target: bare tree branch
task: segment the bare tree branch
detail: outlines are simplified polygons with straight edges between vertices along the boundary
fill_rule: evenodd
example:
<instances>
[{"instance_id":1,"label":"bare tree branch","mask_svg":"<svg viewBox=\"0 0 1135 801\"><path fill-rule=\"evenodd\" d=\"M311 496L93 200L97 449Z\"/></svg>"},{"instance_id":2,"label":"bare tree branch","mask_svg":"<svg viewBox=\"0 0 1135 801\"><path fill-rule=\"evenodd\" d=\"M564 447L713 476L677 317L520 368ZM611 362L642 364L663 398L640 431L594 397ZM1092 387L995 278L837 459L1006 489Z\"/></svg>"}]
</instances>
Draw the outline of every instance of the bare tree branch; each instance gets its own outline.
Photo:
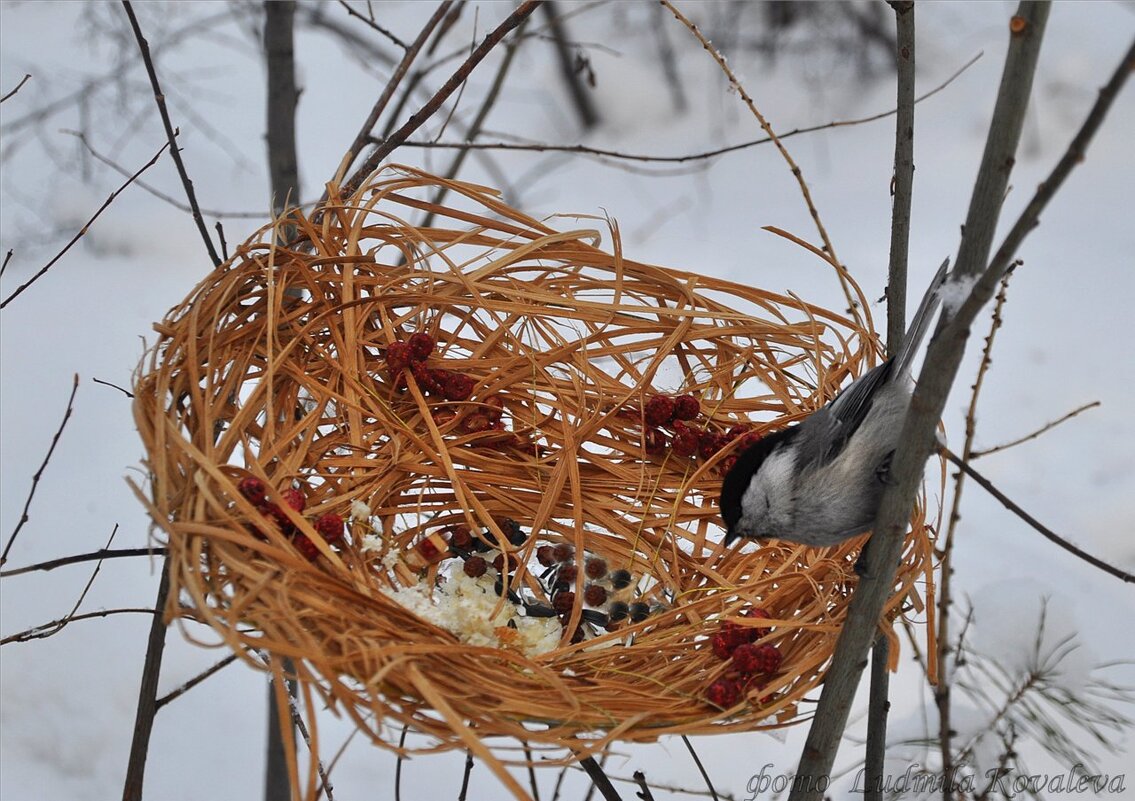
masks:
<instances>
[{"instance_id":1,"label":"bare tree branch","mask_svg":"<svg viewBox=\"0 0 1135 801\"><path fill-rule=\"evenodd\" d=\"M70 615L31 628L19 633L0 639L0 645L46 638L52 636L71 623L83 620L109 617L115 615L141 613L152 614L155 610L148 608L125 607L99 610L79 615Z\"/></svg>"},{"instance_id":2,"label":"bare tree branch","mask_svg":"<svg viewBox=\"0 0 1135 801\"><path fill-rule=\"evenodd\" d=\"M524 0L506 19L484 38L465 61L420 110L411 116L409 120L376 148L355 172L352 177L343 184L342 191L346 196L356 190L370 173L414 132L423 125L469 76L473 70L500 41L503 37L531 15L540 4L540 0Z\"/></svg>"},{"instance_id":3,"label":"bare tree branch","mask_svg":"<svg viewBox=\"0 0 1135 801\"><path fill-rule=\"evenodd\" d=\"M168 551L164 548L147 548L136 548L114 549L104 548L94 552L68 556L34 564L19 568L0 571L0 578L42 571L45 572L63 566L91 561L102 561L108 559L142 556L164 556Z\"/></svg>"},{"instance_id":4,"label":"bare tree branch","mask_svg":"<svg viewBox=\"0 0 1135 801\"><path fill-rule=\"evenodd\" d=\"M969 457L970 461L1005 450L1035 439L1052 429L1088 410L1100 406L1101 402L1097 400L1082 405L1053 421L1047 423L1038 429L1026 435L996 446L982 450L973 450Z\"/></svg>"},{"instance_id":5,"label":"bare tree branch","mask_svg":"<svg viewBox=\"0 0 1135 801\"><path fill-rule=\"evenodd\" d=\"M10 551L18 534L24 525L29 519L29 510L40 480L45 471L63 432L72 414L74 401L79 383L79 375L75 374L73 380L73 385L68 400L63 418L51 441L49 448L42 462L32 478L32 484L25 502L21 515L0 556L0 566L6 562Z\"/></svg>"},{"instance_id":6,"label":"bare tree branch","mask_svg":"<svg viewBox=\"0 0 1135 801\"><path fill-rule=\"evenodd\" d=\"M166 143L159 149L149 161L133 174L117 189L113 191L91 217L59 252L44 266L0 303L0 309L4 308L12 301L38 280L66 254L76 242L86 234L94 222L113 201L144 172L152 166L170 145Z\"/></svg>"},{"instance_id":7,"label":"bare tree branch","mask_svg":"<svg viewBox=\"0 0 1135 801\"><path fill-rule=\"evenodd\" d=\"M898 353L906 334L905 306L907 293L908 257L914 170L915 46L915 10L913 0L890 0L896 18L897 106L895 138L892 217L887 292L887 355L892 357ZM865 757L865 801L882 801L883 795L889 699L890 638L880 632L872 649Z\"/></svg>"},{"instance_id":8,"label":"bare tree branch","mask_svg":"<svg viewBox=\"0 0 1135 801\"><path fill-rule=\"evenodd\" d=\"M339 4L347 11L349 15L360 20L364 23L399 47L403 50L408 50L408 45L389 30L381 26L372 18L365 17L357 12L344 0L338 0Z\"/></svg>"},{"instance_id":9,"label":"bare tree branch","mask_svg":"<svg viewBox=\"0 0 1135 801\"><path fill-rule=\"evenodd\" d=\"M556 52L560 73L584 129L590 129L601 121L591 98L579 78L578 72L568 44L566 32L560 11L554 0L546 0L542 10L548 22L549 32Z\"/></svg>"},{"instance_id":10,"label":"bare tree branch","mask_svg":"<svg viewBox=\"0 0 1135 801\"><path fill-rule=\"evenodd\" d=\"M123 8L129 20L145 66L167 137L172 156L180 176L193 217L214 266L219 266L221 262L208 233L197 202L192 182L189 177L176 144L177 132L173 126L166 108L165 100L150 53L148 43L141 30L129 0L122 0Z\"/></svg>"},{"instance_id":11,"label":"bare tree branch","mask_svg":"<svg viewBox=\"0 0 1135 801\"><path fill-rule=\"evenodd\" d=\"M233 652L210 667L195 676L177 688L156 701L156 709L160 709L195 687L235 661L239 656Z\"/></svg>"},{"instance_id":12,"label":"bare tree branch","mask_svg":"<svg viewBox=\"0 0 1135 801\"><path fill-rule=\"evenodd\" d=\"M992 482L977 471L966 461L947 449L942 449L943 455L1011 511L1048 539L1084 561L1128 583L1135 583L1135 575L1122 570L1082 550L1043 525L998 489Z\"/></svg>"},{"instance_id":13,"label":"bare tree branch","mask_svg":"<svg viewBox=\"0 0 1135 801\"><path fill-rule=\"evenodd\" d=\"M934 444L934 432L959 365L976 308L967 316L947 310L929 349L892 465L892 479L882 497L867 558L867 570L852 598L801 757L790 801L822 799L864 665L866 653L876 634L881 612L894 587L894 577L915 496ZM964 278L980 274L987 264L995 228L1018 143L1050 6L1046 3L1022 2L1012 22L1009 48L983 159L978 173L954 274Z\"/></svg>"},{"instance_id":14,"label":"bare tree branch","mask_svg":"<svg viewBox=\"0 0 1135 801\"><path fill-rule=\"evenodd\" d=\"M32 76L26 73L15 87L0 98L0 103L3 103L20 91L20 90Z\"/></svg>"},{"instance_id":15,"label":"bare tree branch","mask_svg":"<svg viewBox=\"0 0 1135 801\"><path fill-rule=\"evenodd\" d=\"M372 130L420 51L443 18L451 5L452 0L443 0L423 27L414 41L406 50L405 54L393 72L382 93L370 111L363 125L345 153L340 169L344 177L362 149L369 142Z\"/></svg>"},{"instance_id":16,"label":"bare tree branch","mask_svg":"<svg viewBox=\"0 0 1135 801\"><path fill-rule=\"evenodd\" d=\"M145 659L140 683L134 731L123 790L123 801L142 801L144 774L154 719L157 711L157 688L166 639L166 627L164 621L164 614L170 587L170 561L167 555L163 562L154 608L149 611L152 615Z\"/></svg>"}]
</instances>

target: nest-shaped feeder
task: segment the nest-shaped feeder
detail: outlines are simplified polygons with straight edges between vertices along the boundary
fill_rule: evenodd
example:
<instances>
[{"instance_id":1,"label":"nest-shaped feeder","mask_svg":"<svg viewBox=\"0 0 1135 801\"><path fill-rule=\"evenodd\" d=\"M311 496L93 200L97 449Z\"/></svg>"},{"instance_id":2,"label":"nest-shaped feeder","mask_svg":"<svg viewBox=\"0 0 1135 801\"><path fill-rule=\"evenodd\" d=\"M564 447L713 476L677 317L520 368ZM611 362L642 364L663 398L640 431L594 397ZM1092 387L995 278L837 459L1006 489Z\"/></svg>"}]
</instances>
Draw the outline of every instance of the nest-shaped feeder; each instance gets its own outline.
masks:
<instances>
[{"instance_id":1,"label":"nest-shaped feeder","mask_svg":"<svg viewBox=\"0 0 1135 801\"><path fill-rule=\"evenodd\" d=\"M784 726L801 716L797 701L821 682L844 617L861 537L825 550L774 541L725 549L717 502L722 474L743 446L811 412L878 358L875 336L849 317L760 289L628 260L621 252L617 229L593 218L559 218L589 227L561 231L509 207L490 189L389 167L351 197L335 196L309 216L295 210L243 244L156 327L160 337L136 379L135 411L153 481L147 504L168 537L171 591L167 615L203 621L252 663L292 661L305 694L347 714L377 742L396 749L388 723L399 722L430 737L428 749L464 747L490 759L489 738L512 737L579 758L613 742ZM930 579L931 545L917 509L888 613L921 603ZM728 651L752 640L764 656L742 673ZM722 677L736 680L737 697L707 692ZM405 218L432 211L434 223L415 227ZM601 249L598 227L609 228L613 249ZM428 201L443 186L451 198L445 206Z\"/></svg>"}]
</instances>

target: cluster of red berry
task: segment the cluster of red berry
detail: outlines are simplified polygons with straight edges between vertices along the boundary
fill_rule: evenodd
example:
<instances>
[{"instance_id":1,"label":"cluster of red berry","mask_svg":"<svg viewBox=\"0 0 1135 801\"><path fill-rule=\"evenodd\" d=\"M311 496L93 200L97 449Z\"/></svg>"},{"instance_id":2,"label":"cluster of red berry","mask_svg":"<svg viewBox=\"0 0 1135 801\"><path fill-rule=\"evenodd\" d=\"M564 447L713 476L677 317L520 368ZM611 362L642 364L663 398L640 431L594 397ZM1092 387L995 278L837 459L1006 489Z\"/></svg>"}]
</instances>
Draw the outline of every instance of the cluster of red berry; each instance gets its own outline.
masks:
<instances>
[{"instance_id":1,"label":"cluster of red berry","mask_svg":"<svg viewBox=\"0 0 1135 801\"><path fill-rule=\"evenodd\" d=\"M713 682L706 691L706 697L715 706L725 709L735 706L750 688L762 686L763 678L775 673L779 668L783 658L779 649L771 644L758 645L755 641L770 633L768 628L742 625L727 620L711 639L712 652L720 659L730 661L730 670L726 675ZM770 618L769 614L758 606L744 611L741 616L751 618Z\"/></svg>"},{"instance_id":2,"label":"cluster of red berry","mask_svg":"<svg viewBox=\"0 0 1135 801\"><path fill-rule=\"evenodd\" d=\"M269 500L266 486L261 479L250 476L242 479L238 485L239 492L254 505L261 514L273 521L284 535L292 538L292 542L302 555L313 561L319 554L319 550L306 534L298 530L280 506L280 502L301 514L306 507L307 497L301 489L293 487L280 491L276 500ZM329 512L316 517L312 523L314 530L329 544L335 544L344 538L344 522L339 514Z\"/></svg>"},{"instance_id":3,"label":"cluster of red berry","mask_svg":"<svg viewBox=\"0 0 1135 801\"><path fill-rule=\"evenodd\" d=\"M390 383L398 392L407 389L407 373L413 376L418 387L427 395L447 402L458 403L470 400L476 382L471 376L452 370L428 366L427 361L437 348L437 341L428 333L416 332L404 341L394 341L387 346L385 357ZM516 434L505 431L503 423L504 401L500 395L491 395L478 400L476 406L461 411L446 403L431 406L431 414L438 427L444 427L457 419L456 431L461 434L475 434L485 432L501 432L499 436L478 439L471 443L475 447L519 447L524 444Z\"/></svg>"},{"instance_id":4,"label":"cluster of red berry","mask_svg":"<svg viewBox=\"0 0 1135 801\"><path fill-rule=\"evenodd\" d=\"M700 413L700 402L691 394L672 396L658 393L649 399L643 409L643 418L646 426L643 433L644 448L648 454L662 454L668 449L678 456L708 459L736 439L742 439L738 449L745 449L760 439L760 435L747 424L739 424L724 432L693 424ZM731 454L718 466L721 473L727 472L735 460L735 456Z\"/></svg>"},{"instance_id":5,"label":"cluster of red berry","mask_svg":"<svg viewBox=\"0 0 1135 801\"><path fill-rule=\"evenodd\" d=\"M407 386L407 371L412 374L419 387L428 394L443 398L448 401L465 401L471 396L475 381L471 377L455 371L427 366L426 361L435 351L437 344L432 336L422 331L410 336L408 340L391 342L386 349L386 362L390 380L395 389L404 390Z\"/></svg>"}]
</instances>

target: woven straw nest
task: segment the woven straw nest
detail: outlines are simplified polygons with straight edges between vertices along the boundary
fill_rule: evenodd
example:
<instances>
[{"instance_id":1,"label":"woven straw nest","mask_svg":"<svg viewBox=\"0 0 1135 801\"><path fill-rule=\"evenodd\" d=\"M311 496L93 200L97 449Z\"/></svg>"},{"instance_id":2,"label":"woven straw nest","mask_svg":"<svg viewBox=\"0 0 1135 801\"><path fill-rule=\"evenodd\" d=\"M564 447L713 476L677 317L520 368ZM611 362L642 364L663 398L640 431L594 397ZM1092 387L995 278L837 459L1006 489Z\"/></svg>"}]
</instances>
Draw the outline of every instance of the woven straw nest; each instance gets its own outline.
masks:
<instances>
[{"instance_id":1,"label":"woven straw nest","mask_svg":"<svg viewBox=\"0 0 1135 801\"><path fill-rule=\"evenodd\" d=\"M151 513L168 537L172 593L167 615L201 620L255 665L291 658L308 704L324 703L348 715L377 742L396 748L386 724L397 721L429 736L431 749L466 747L489 759L488 738L512 737L578 758L611 743L787 725L801 716L798 701L821 682L844 617L860 538L827 550L775 542L725 549L717 504L722 471L746 441L805 416L877 359L875 337L843 315L752 287L631 261L622 255L617 230L599 219L558 218L611 229L611 251L593 227L561 231L508 207L493 190L391 166L348 199L335 195L312 217L295 211L256 234L156 326L159 336L136 381L135 415L149 455ZM722 709L707 699L707 687L734 669L712 649L714 634L740 630L779 651L781 663L749 683L741 700ZM930 581L931 545L918 510L888 612L922 606ZM696 418L651 426L661 395L697 398ZM437 344L411 362L405 353L413 336L425 333ZM464 567L477 556L489 563L481 578L469 578ZM698 436L699 453L677 447L684 428ZM287 507L289 488L307 496L302 512ZM435 214L428 228L405 221L422 210ZM443 186L450 194L445 206L427 201ZM759 625L744 613L755 606L769 615ZM289 245L273 245L288 227Z\"/></svg>"}]
</instances>

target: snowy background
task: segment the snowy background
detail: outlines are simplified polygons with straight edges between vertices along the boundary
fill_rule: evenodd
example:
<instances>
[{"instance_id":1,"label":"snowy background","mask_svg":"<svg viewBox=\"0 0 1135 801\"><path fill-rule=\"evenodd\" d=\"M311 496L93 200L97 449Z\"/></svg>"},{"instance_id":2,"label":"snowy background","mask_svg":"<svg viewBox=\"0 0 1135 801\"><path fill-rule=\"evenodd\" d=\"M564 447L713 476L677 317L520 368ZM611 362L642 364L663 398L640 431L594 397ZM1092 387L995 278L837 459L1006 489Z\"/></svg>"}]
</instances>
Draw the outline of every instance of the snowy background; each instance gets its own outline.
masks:
<instances>
[{"instance_id":1,"label":"snowy background","mask_svg":"<svg viewBox=\"0 0 1135 801\"><path fill-rule=\"evenodd\" d=\"M978 467L1049 527L1126 570L1135 570L1135 432L1130 413L1135 374L1129 343L1135 291L1135 238L1130 199L1135 180L1135 91L1128 87L1089 153L1024 246L978 413L978 448L1019 437L1091 400L1102 404L1038 439L981 461ZM125 483L143 457L125 395L93 379L126 386L157 321L210 266L190 217L133 185L111 206L73 250L2 313L0 535L6 542L65 409L74 373L81 377L73 415L53 456L5 568L100 548L118 525L114 548L147 544L149 522ZM0 286L4 298L45 263L124 179L87 155L68 129L86 128L93 146L133 172L165 142L142 69L117 4L0 3L0 94L34 76L1 110L0 251L15 250ZM536 216L558 212L607 213L618 220L629 257L793 292L823 305L841 309L841 293L829 269L760 226L775 225L814 241L817 237L792 177L773 148L762 146L687 165L638 164L554 154L493 154L468 160L461 177L491 184L506 174L510 200ZM601 126L582 134L570 108L547 40L525 42L486 128L536 141L597 146L637 153L680 155L760 137L760 130L699 45L675 21L666 21L690 108L678 115L658 66L653 3L566 4L570 34L591 62ZM104 799L121 794L149 620L142 614L77 622L52 638L5 645L0 653L0 794L6 799ZM155 50L183 153L211 229L220 212L230 249L261 223L269 203L264 147L263 65L241 4L140 4L140 21ZM1050 638L1075 633L1079 647L1064 665L1062 681L1075 690L1095 665L1133 659L1132 589L1056 549L971 484L966 489L955 559L957 593L975 608L973 644L1010 665L1033 638L1042 597L1046 598ZM1011 3L926 3L918 5L918 92L935 87L979 51L985 56L952 84L918 106L910 291L917 296L942 258L955 252L1000 75ZM148 799L255 799L262 791L266 690L263 676L235 664L158 713L146 777ZM1050 21L1022 147L1002 221L1009 224L1060 154L1135 33L1135 4L1057 3ZM838 253L872 299L883 296L889 236L893 119L789 138ZM722 5L682 3L720 46L778 132L891 109L893 80L864 78L854 63L828 52L788 51L771 63L729 39ZM302 197L316 198L387 78L389 65L356 55L326 31L301 23L297 41L301 95L298 120ZM719 791L744 799L751 775L794 768L806 728L801 725L782 743L763 735L705 738L694 743ZM7 636L68 613L93 567L90 563L0 581L0 634ZM159 563L142 558L106 562L80 611L152 605ZM615 776L642 769L653 782L701 789L700 778L681 741L620 749L607 764ZM937 734L933 701L907 648L893 684L892 739ZM395 759L357 740L334 770L336 798L390 797ZM456 797L464 755L412 759L403 768L403 798ZM158 692L171 690L225 654L187 644L176 630L170 634ZM471 2L440 50L457 51L500 21L512 4ZM974 336L945 419L952 443L960 443L983 321ZM373 3L383 24L410 40L433 8L430 3ZM469 120L494 76L497 53L475 72L456 115ZM1134 763L1130 733L1109 737L1115 753L1099 752L1099 770L1117 775ZM167 155L142 180L179 200L183 192ZM390 55L395 49L330 2L320 11ZM865 721L855 712L836 769L854 772ZM403 148L397 160L441 171L452 152ZM470 797L503 798L504 790L478 766ZM33 123L27 116L77 91L86 98ZM331 718L320 723L327 754L349 733ZM959 698L958 727L981 725L982 715ZM1135 685L1129 661L1101 674L1121 684ZM1058 768L1034 749L1024 751L1035 773ZM585 782L573 774L563 797L582 798ZM934 758L916 747L903 754L900 766ZM550 797L555 772L542 772L542 797Z\"/></svg>"}]
</instances>

